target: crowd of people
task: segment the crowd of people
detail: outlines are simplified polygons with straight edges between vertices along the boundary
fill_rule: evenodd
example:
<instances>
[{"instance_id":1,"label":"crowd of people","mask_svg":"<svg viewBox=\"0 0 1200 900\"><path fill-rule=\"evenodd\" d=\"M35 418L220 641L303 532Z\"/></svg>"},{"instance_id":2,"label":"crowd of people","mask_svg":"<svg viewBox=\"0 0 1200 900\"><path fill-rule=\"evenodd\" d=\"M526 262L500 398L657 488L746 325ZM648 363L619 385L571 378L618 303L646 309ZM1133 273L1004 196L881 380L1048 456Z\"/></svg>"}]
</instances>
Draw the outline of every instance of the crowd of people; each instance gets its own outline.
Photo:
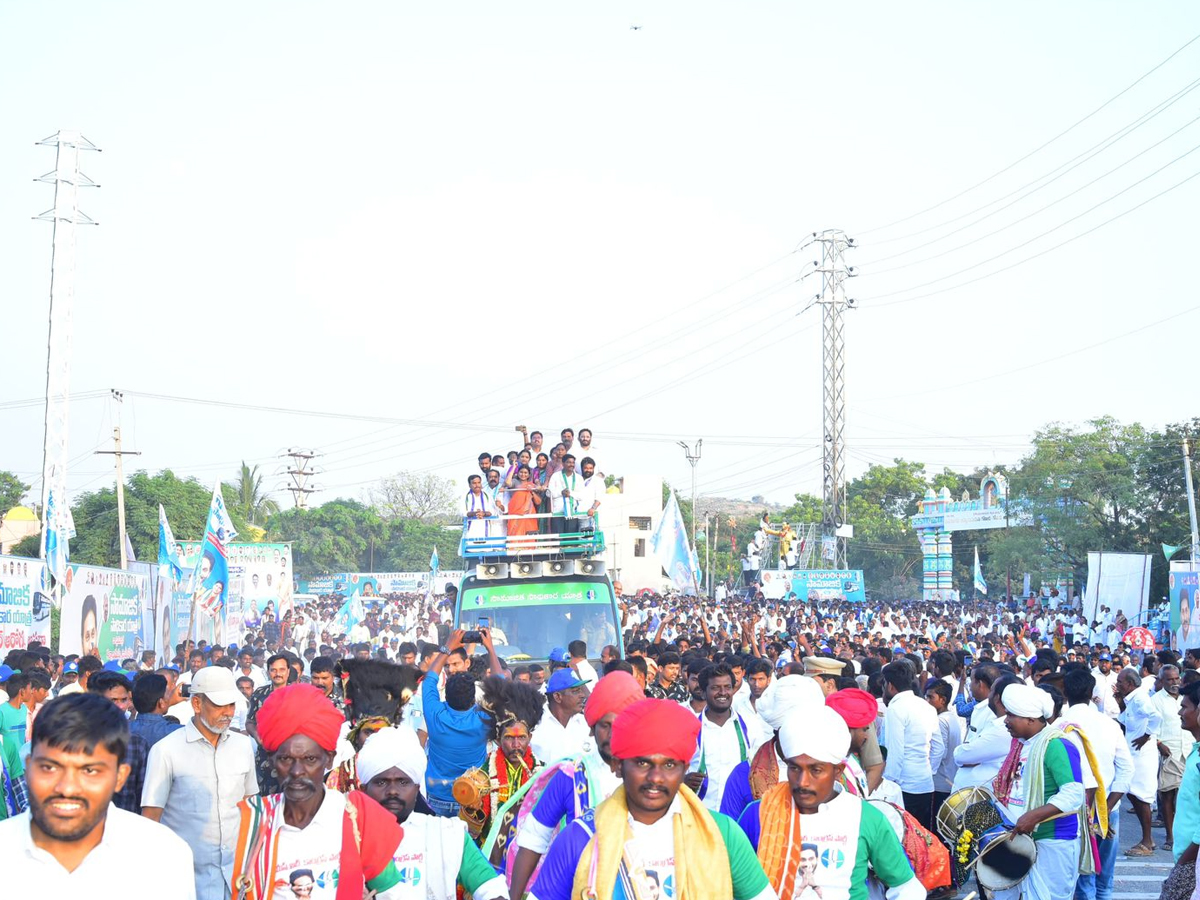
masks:
<instances>
[{"instance_id":1,"label":"crowd of people","mask_svg":"<svg viewBox=\"0 0 1200 900\"><path fill-rule=\"evenodd\" d=\"M1115 859L1154 853L1157 832L1178 861L1163 896L1191 896L1200 835L1200 651L1140 653L1111 638L1120 613L1102 607L1090 623L1061 603L889 603L626 595L618 582L621 638L596 647L572 634L541 663L504 660L487 628L470 633L452 628L453 594L364 596L366 617L346 632L337 625L338 595L299 604L285 622L265 621L234 646L180 643L172 656L111 661L53 654L42 645L11 651L0 668L0 759L3 769L0 841L13 894L111 882L160 897L347 898L453 897L460 889L477 898L700 897L917 900L965 893L978 840L948 839L938 820L958 791L976 787L992 798L1008 833L1029 836L1037 861L1013 889L990 894L1056 900L1111 897Z\"/></svg>"}]
</instances>

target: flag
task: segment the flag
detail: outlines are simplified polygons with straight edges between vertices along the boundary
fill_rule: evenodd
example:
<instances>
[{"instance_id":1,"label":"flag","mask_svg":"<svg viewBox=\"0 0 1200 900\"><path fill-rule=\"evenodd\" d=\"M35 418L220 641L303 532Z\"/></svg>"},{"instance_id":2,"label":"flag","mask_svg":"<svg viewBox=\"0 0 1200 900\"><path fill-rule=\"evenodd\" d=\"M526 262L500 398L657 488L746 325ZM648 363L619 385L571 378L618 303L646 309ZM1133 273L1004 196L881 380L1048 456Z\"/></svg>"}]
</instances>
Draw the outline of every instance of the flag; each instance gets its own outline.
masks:
<instances>
[{"instance_id":1,"label":"flag","mask_svg":"<svg viewBox=\"0 0 1200 900\"><path fill-rule=\"evenodd\" d=\"M654 553L673 584L681 591L695 591L699 581L698 561L693 549L689 546L686 530L675 494L672 492L659 524L650 540L650 549Z\"/></svg>"},{"instance_id":2,"label":"flag","mask_svg":"<svg viewBox=\"0 0 1200 900\"><path fill-rule=\"evenodd\" d=\"M73 523L65 497L58 494L53 486L48 490L45 513L45 526L43 530L41 544L41 555L46 564L46 570L52 575L55 582L62 583L65 578L69 562L69 541L74 535Z\"/></svg>"},{"instance_id":3,"label":"flag","mask_svg":"<svg viewBox=\"0 0 1200 900\"><path fill-rule=\"evenodd\" d=\"M822 536L822 555L825 560L835 561L837 556L837 542L836 537Z\"/></svg>"},{"instance_id":4,"label":"flag","mask_svg":"<svg viewBox=\"0 0 1200 900\"><path fill-rule=\"evenodd\" d=\"M429 564L430 568L430 575L427 587L425 602L427 606L432 606L433 598L435 591L435 582L437 578L439 567L439 560L437 548L435 544L432 551Z\"/></svg>"},{"instance_id":5,"label":"flag","mask_svg":"<svg viewBox=\"0 0 1200 900\"><path fill-rule=\"evenodd\" d=\"M977 545L974 554L974 566L973 570L974 588L977 593L987 595L987 584L982 572Z\"/></svg>"},{"instance_id":6,"label":"flag","mask_svg":"<svg viewBox=\"0 0 1200 900\"><path fill-rule=\"evenodd\" d=\"M1166 559L1169 560L1184 547L1182 546L1175 546L1162 543L1162 550Z\"/></svg>"},{"instance_id":7,"label":"flag","mask_svg":"<svg viewBox=\"0 0 1200 900\"><path fill-rule=\"evenodd\" d=\"M229 570L227 554L227 546L237 533L228 514L218 482L214 488L199 557L192 578L193 600L201 610L214 619L220 618L224 611L229 585Z\"/></svg>"},{"instance_id":8,"label":"flag","mask_svg":"<svg viewBox=\"0 0 1200 900\"><path fill-rule=\"evenodd\" d=\"M179 556L178 546L166 516L164 507L160 503L159 510L159 527L158 564L161 577L168 577L173 581L179 581L183 579L183 574Z\"/></svg>"},{"instance_id":9,"label":"flag","mask_svg":"<svg viewBox=\"0 0 1200 900\"><path fill-rule=\"evenodd\" d=\"M123 541L125 549L126 561L129 562L136 562L136 555L127 531L123 536Z\"/></svg>"},{"instance_id":10,"label":"flag","mask_svg":"<svg viewBox=\"0 0 1200 900\"><path fill-rule=\"evenodd\" d=\"M349 634L350 630L366 617L360 594L356 593L349 597L335 615L333 622L335 628L340 629L342 634Z\"/></svg>"}]
</instances>

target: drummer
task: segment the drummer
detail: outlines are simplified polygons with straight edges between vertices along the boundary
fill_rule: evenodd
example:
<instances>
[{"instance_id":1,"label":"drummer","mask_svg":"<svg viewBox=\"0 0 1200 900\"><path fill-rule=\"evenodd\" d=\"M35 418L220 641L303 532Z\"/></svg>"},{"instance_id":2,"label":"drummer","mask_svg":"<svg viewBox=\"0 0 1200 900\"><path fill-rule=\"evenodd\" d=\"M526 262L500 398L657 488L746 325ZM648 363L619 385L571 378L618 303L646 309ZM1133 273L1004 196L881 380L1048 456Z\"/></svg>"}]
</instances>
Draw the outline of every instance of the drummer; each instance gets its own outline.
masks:
<instances>
[{"instance_id":1,"label":"drummer","mask_svg":"<svg viewBox=\"0 0 1200 900\"><path fill-rule=\"evenodd\" d=\"M868 893L867 865L887 889L887 900L924 900L927 890L917 878L890 823L876 807L841 787L845 759L850 751L851 735L843 717L829 707L819 707L803 718L792 717L780 727L777 740L787 764L787 780L773 787L748 806L738 821L756 850L759 860L778 897L808 900L866 900ZM820 865L805 865L807 858L825 861Z\"/></svg>"},{"instance_id":2,"label":"drummer","mask_svg":"<svg viewBox=\"0 0 1200 900\"><path fill-rule=\"evenodd\" d=\"M1073 897L1081 861L1081 821L1086 814L1081 762L1078 749L1059 729L1046 727L1053 716L1054 702L1049 692L1018 683L1006 686L1000 699L1006 712L1006 725L1013 738L1011 749L993 783L995 796L1007 813L1015 833L1032 835L1037 847L1037 859L1025 881L1013 888L995 893L995 900L1069 900Z\"/></svg>"}]
</instances>

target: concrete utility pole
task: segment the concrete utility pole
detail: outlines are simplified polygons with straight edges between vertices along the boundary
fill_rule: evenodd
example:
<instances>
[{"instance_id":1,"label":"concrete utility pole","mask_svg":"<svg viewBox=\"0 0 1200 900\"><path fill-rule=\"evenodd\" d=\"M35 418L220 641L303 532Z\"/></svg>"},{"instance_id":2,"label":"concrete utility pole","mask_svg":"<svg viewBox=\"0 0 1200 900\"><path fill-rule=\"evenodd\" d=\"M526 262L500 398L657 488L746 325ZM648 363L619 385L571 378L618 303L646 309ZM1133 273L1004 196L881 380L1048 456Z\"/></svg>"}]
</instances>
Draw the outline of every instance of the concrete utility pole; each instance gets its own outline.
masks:
<instances>
[{"instance_id":1,"label":"concrete utility pole","mask_svg":"<svg viewBox=\"0 0 1200 900\"><path fill-rule=\"evenodd\" d=\"M1183 445L1185 476L1191 532L1191 557L1194 569L1200 561L1200 531L1197 524L1196 496L1193 483L1190 444L1190 440L1184 438Z\"/></svg>"},{"instance_id":2,"label":"concrete utility pole","mask_svg":"<svg viewBox=\"0 0 1200 900\"><path fill-rule=\"evenodd\" d=\"M128 565L126 522L124 496L123 455L142 455L137 451L122 450L121 428L119 424L114 427L114 451L96 451L96 455L114 455L116 474L116 489L118 508L118 519L119 533L118 538L121 569L126 569ZM123 393L114 389L111 396L119 404L123 399Z\"/></svg>"},{"instance_id":3,"label":"concrete utility pole","mask_svg":"<svg viewBox=\"0 0 1200 900\"><path fill-rule=\"evenodd\" d=\"M79 210L78 189L99 186L79 170L80 151L98 151L96 147L79 133L64 130L38 142L38 146L56 147L56 165L54 170L37 178L37 182L54 185L54 206L33 218L53 224L49 310L48 346L44 428L44 444L41 492L41 557L46 560L48 547L56 546L50 535L54 530L59 556L50 565L65 563L64 549L69 519L69 502L66 495L68 454L67 450L73 294L75 270L75 225L96 225L94 220ZM48 511L55 509L55 521L48 521ZM55 578L64 573L54 571Z\"/></svg>"},{"instance_id":4,"label":"concrete utility pole","mask_svg":"<svg viewBox=\"0 0 1200 900\"><path fill-rule=\"evenodd\" d=\"M823 422L823 447L824 453L822 538L836 538L836 551L833 568L847 569L847 548L845 532L847 509L845 490L845 379L846 357L843 313L848 308L854 308L855 302L846 298L844 288L845 279L855 276L854 268L845 266L844 251L855 246L854 241L839 230L827 230L813 236L813 241L822 245L822 259L816 271L822 274L822 290L815 300L822 308Z\"/></svg>"},{"instance_id":5,"label":"concrete utility pole","mask_svg":"<svg viewBox=\"0 0 1200 900\"><path fill-rule=\"evenodd\" d=\"M684 450L686 457L692 468L691 501L692 505L692 515L691 542L694 550L696 542L696 467L701 458L702 446L702 438L697 440L693 451L685 441L677 441L678 445Z\"/></svg>"}]
</instances>

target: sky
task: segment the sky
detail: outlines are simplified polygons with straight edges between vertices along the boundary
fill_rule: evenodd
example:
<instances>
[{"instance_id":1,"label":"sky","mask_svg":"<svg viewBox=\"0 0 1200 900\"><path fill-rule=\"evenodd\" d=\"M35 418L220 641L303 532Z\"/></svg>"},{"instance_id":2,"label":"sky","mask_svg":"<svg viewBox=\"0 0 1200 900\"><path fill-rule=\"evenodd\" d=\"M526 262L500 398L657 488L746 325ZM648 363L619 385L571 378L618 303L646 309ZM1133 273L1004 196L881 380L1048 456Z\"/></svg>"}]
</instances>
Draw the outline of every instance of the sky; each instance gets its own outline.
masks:
<instances>
[{"instance_id":1,"label":"sky","mask_svg":"<svg viewBox=\"0 0 1200 900\"><path fill-rule=\"evenodd\" d=\"M1107 415L1156 427L1197 415L1194 352L1200 309L1194 266L1200 151L1200 39L1200 7L1192 3L682 3L45 3L20 0L0 5L0 293L6 362L0 395L1 466L36 484L41 470L51 226L32 218L53 205L53 189L32 179L54 168L53 149L34 145L60 129L78 129L103 151L84 155L83 170L102 187L82 193L81 208L100 225L77 229L69 487L75 495L112 483L111 432L120 423L131 468L232 480L242 459L260 466L272 491L285 486L283 451L300 446L319 452L316 501L361 496L383 475L430 470L464 485L478 452L513 449L515 428L591 427L605 472L660 474L687 493L692 473L678 441L704 440L696 475L699 494L789 501L797 491L821 492L821 347L811 233L838 228L855 239L847 316L848 475L899 456L961 471L1018 462L1037 428Z\"/></svg>"}]
</instances>

